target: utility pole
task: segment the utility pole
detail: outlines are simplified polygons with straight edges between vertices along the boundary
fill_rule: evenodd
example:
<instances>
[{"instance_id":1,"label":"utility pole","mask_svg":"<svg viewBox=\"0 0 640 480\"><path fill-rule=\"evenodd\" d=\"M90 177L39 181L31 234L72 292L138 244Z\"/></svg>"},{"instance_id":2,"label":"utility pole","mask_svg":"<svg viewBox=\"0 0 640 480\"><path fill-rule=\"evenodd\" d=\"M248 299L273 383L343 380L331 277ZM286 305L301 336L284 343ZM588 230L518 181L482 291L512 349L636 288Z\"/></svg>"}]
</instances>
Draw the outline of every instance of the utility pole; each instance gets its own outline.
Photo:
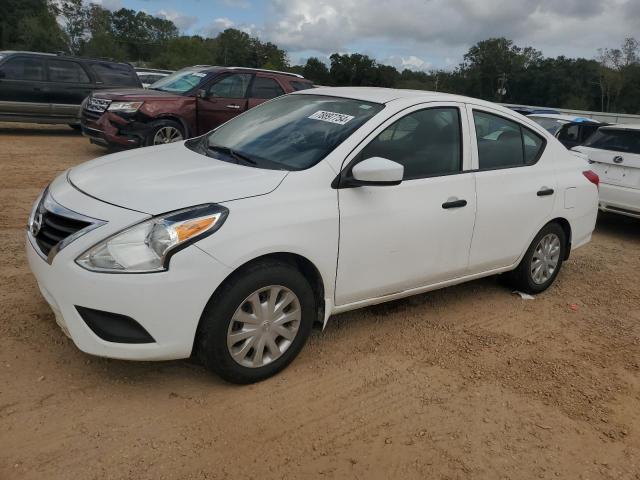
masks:
<instances>
[{"instance_id":1,"label":"utility pole","mask_svg":"<svg viewBox=\"0 0 640 480\"><path fill-rule=\"evenodd\" d=\"M507 82L507 77L506 73L504 73L498 77L498 91L497 89L498 101L501 103L503 99L507 92L506 88Z\"/></svg>"}]
</instances>

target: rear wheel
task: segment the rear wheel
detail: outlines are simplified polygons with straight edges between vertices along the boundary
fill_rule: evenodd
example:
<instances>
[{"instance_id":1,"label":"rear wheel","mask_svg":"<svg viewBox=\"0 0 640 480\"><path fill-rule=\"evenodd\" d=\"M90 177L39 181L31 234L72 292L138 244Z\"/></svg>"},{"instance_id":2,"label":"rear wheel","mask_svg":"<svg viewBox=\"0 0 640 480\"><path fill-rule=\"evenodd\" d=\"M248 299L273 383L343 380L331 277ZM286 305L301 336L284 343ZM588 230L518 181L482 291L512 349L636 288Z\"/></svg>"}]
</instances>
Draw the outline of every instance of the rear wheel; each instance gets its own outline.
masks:
<instances>
[{"instance_id":1,"label":"rear wheel","mask_svg":"<svg viewBox=\"0 0 640 480\"><path fill-rule=\"evenodd\" d=\"M204 311L196 342L197 356L206 367L228 381L243 384L261 381L281 371L296 357L303 347L310 333L316 313L316 304L313 292L304 276L293 265L272 261L257 262L237 273L212 297Z\"/></svg>"},{"instance_id":2,"label":"rear wheel","mask_svg":"<svg viewBox=\"0 0 640 480\"><path fill-rule=\"evenodd\" d=\"M147 145L151 146L172 143L184 140L185 136L182 125L175 121L171 120L161 120L156 122L146 138Z\"/></svg>"},{"instance_id":3,"label":"rear wheel","mask_svg":"<svg viewBox=\"0 0 640 480\"><path fill-rule=\"evenodd\" d=\"M541 293L551 286L560 271L566 251L566 235L562 227L556 223L550 223L543 228L534 239L517 269L508 274L508 278L513 286L521 291L532 294Z\"/></svg>"}]
</instances>

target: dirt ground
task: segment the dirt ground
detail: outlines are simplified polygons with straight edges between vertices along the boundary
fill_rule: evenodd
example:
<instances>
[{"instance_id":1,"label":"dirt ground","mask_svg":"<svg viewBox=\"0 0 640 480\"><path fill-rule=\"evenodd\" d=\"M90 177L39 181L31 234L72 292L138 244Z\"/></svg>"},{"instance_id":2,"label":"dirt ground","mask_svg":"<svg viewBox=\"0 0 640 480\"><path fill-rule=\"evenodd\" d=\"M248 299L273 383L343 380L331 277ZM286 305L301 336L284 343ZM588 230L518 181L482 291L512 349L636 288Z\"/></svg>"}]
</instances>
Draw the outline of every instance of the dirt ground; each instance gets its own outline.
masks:
<instances>
[{"instance_id":1,"label":"dirt ground","mask_svg":"<svg viewBox=\"0 0 640 480\"><path fill-rule=\"evenodd\" d=\"M245 387L229 386L190 362L133 363L95 358L82 353L60 332L27 267L24 251L24 228L30 207L37 194L59 171L105 153L69 128L0 124L0 357L0 479L260 479L281 478L514 479L545 478L588 479L640 479L640 222L615 216L601 216L592 243L572 255L552 289L531 301L524 301L491 278L332 318L325 332L315 331L303 353L285 372L261 384Z\"/></svg>"}]
</instances>

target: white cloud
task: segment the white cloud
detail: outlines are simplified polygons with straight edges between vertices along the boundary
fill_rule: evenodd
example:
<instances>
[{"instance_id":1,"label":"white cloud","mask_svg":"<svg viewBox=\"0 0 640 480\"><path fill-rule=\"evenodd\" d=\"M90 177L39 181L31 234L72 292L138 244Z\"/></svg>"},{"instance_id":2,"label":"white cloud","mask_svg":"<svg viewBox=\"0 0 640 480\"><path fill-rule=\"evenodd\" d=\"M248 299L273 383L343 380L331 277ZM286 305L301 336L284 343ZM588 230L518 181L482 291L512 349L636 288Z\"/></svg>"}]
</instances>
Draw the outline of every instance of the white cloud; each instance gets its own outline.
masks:
<instances>
[{"instance_id":1,"label":"white cloud","mask_svg":"<svg viewBox=\"0 0 640 480\"><path fill-rule=\"evenodd\" d=\"M423 59L413 55L410 55L405 57L403 56L393 55L381 61L381 63L395 67L397 70L402 71L406 69L417 71L427 71L432 67L431 63L426 61Z\"/></svg>"},{"instance_id":2,"label":"white cloud","mask_svg":"<svg viewBox=\"0 0 640 480\"><path fill-rule=\"evenodd\" d=\"M636 34L640 25L640 0L387 0L383 2L376 0L270 0L272 14L265 24L261 35L291 52L315 51L327 54L335 51L346 50L373 42L383 42L386 46L385 57L391 53L400 57L438 58L441 65L446 57L461 59L462 54L474 43L491 37L506 36L522 46L531 46L543 50L544 54L594 57L598 47L618 45L625 36Z\"/></svg>"},{"instance_id":3,"label":"white cloud","mask_svg":"<svg viewBox=\"0 0 640 480\"><path fill-rule=\"evenodd\" d=\"M193 26L198 20L198 18L194 16L184 15L175 11L171 10L167 10L161 9L155 15L161 18L172 21L179 30L182 31L186 30Z\"/></svg>"},{"instance_id":4,"label":"white cloud","mask_svg":"<svg viewBox=\"0 0 640 480\"><path fill-rule=\"evenodd\" d=\"M90 3L92 3L100 5L104 8L111 11L115 11L120 9L124 7L123 6L122 0L90 0Z\"/></svg>"}]
</instances>

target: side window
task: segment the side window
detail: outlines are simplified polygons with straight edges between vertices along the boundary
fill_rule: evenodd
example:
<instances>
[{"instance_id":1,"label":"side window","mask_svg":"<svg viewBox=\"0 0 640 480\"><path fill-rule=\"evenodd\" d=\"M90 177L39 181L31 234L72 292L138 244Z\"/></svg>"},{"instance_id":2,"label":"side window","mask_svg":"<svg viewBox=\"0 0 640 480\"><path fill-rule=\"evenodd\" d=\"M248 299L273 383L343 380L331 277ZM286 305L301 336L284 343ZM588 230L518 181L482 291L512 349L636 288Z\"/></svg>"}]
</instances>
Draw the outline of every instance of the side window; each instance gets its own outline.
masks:
<instances>
[{"instance_id":1,"label":"side window","mask_svg":"<svg viewBox=\"0 0 640 480\"><path fill-rule=\"evenodd\" d=\"M535 163L544 145L544 140L537 134L515 122L486 112L474 111L474 120L477 140L480 170L514 167Z\"/></svg>"},{"instance_id":2,"label":"side window","mask_svg":"<svg viewBox=\"0 0 640 480\"><path fill-rule=\"evenodd\" d=\"M59 60L54 60L50 59L48 62L48 67L49 81L55 82L76 83L90 83L90 80L83 68L78 63L69 61Z\"/></svg>"},{"instance_id":3,"label":"side window","mask_svg":"<svg viewBox=\"0 0 640 480\"><path fill-rule=\"evenodd\" d=\"M256 77L253 83L250 96L251 98L264 99L269 99L277 97L284 94L283 90L280 86L277 81L271 78L263 77Z\"/></svg>"},{"instance_id":4,"label":"side window","mask_svg":"<svg viewBox=\"0 0 640 480\"><path fill-rule=\"evenodd\" d=\"M571 141L578 141L579 136L580 126L576 124L568 126L562 127L559 132L558 137L560 140Z\"/></svg>"},{"instance_id":5,"label":"side window","mask_svg":"<svg viewBox=\"0 0 640 480\"><path fill-rule=\"evenodd\" d=\"M37 58L17 57L9 60L2 65L0 69L4 74L4 79L14 80L37 81L45 81L44 68L44 64L42 60Z\"/></svg>"},{"instance_id":6,"label":"side window","mask_svg":"<svg viewBox=\"0 0 640 480\"><path fill-rule=\"evenodd\" d=\"M121 86L139 86L139 81L133 69L127 65L111 63L94 63L89 66L100 82L108 85Z\"/></svg>"},{"instance_id":7,"label":"side window","mask_svg":"<svg viewBox=\"0 0 640 480\"><path fill-rule=\"evenodd\" d=\"M228 98L245 98L248 86L251 80L252 74L232 74L222 78L222 79L209 88L209 96Z\"/></svg>"},{"instance_id":8,"label":"side window","mask_svg":"<svg viewBox=\"0 0 640 480\"><path fill-rule=\"evenodd\" d=\"M314 88L313 84L311 82L295 81L290 81L289 83L293 90L296 91L304 90Z\"/></svg>"},{"instance_id":9,"label":"side window","mask_svg":"<svg viewBox=\"0 0 640 480\"><path fill-rule=\"evenodd\" d=\"M462 171L462 160L460 114L458 108L447 107L427 109L414 112L402 118L387 128L361 151L361 160L373 157L382 157L401 164L405 167L404 179L408 180L455 173Z\"/></svg>"}]
</instances>

